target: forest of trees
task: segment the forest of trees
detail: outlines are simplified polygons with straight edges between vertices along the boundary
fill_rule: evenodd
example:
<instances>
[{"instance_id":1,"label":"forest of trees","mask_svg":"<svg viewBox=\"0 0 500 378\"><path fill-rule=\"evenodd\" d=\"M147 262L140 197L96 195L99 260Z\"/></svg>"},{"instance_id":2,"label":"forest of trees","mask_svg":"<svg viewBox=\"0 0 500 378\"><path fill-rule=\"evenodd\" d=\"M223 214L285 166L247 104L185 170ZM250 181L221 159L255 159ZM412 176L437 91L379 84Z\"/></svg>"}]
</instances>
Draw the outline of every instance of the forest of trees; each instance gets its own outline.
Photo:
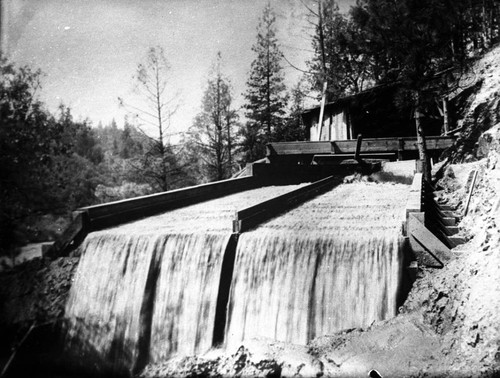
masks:
<instances>
[{"instance_id":1,"label":"forest of trees","mask_svg":"<svg viewBox=\"0 0 500 378\"><path fill-rule=\"evenodd\" d=\"M275 13L269 4L264 8L259 21L253 46L254 59L249 68L243 107L235 107L232 80L224 72L224 57L217 53L206 84L198 113L188 131L173 144L170 132L171 119L177 109L176 96L170 87L171 68L161 47L152 47L138 65L135 80L136 91L144 98L142 105L119 101L129 114L119 128L114 120L108 125L93 125L88 121L75 121L68 107L61 105L57 114L50 113L39 99L41 72L26 66L17 66L2 57L0 64L0 255L9 252L14 246L46 236L38 218L48 214L68 220L70 212L79 207L182 187L231 177L248 163L265 157L265 144L271 141L303 140L306 134L300 116L307 96L328 101L359 92L376 85L398 83L401 88L400 101L413 104L419 132L425 133L425 122L420 123L419 114L425 114L427 102L450 88L443 72L462 70L473 59L497 43L500 36L500 4L493 0L358 0L348 14L341 14L335 0L319 0L305 4L312 25L311 44L314 53L302 78L291 89L285 86L284 67L286 60L280 48Z\"/></svg>"}]
</instances>

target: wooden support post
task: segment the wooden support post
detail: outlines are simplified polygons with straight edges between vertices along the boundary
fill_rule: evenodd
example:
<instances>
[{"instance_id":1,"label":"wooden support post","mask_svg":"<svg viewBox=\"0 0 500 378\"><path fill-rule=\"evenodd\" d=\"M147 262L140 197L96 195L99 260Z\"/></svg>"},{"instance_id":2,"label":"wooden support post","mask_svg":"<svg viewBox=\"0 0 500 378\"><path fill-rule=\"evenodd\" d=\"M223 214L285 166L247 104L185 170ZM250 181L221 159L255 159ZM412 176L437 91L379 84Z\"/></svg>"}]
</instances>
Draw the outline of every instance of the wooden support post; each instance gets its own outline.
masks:
<instances>
[{"instance_id":1,"label":"wooden support post","mask_svg":"<svg viewBox=\"0 0 500 378\"><path fill-rule=\"evenodd\" d=\"M320 114L318 122L319 132L318 137L318 141L321 141L324 118L324 110L326 102L326 101L327 81L325 81L323 85L322 97L320 107Z\"/></svg>"},{"instance_id":2,"label":"wooden support post","mask_svg":"<svg viewBox=\"0 0 500 378\"><path fill-rule=\"evenodd\" d=\"M6 376L9 368L11 364L15 358L18 351L27 339L36 326L36 321L34 321L31 325L27 332L26 332L21 340L16 346L13 350L9 358L5 364L0 374L0 378L2 378Z\"/></svg>"},{"instance_id":3,"label":"wooden support post","mask_svg":"<svg viewBox=\"0 0 500 378\"><path fill-rule=\"evenodd\" d=\"M401 138L399 138L398 141L398 159L399 161L403 160L404 142L405 141Z\"/></svg>"},{"instance_id":4,"label":"wooden support post","mask_svg":"<svg viewBox=\"0 0 500 378\"><path fill-rule=\"evenodd\" d=\"M212 342L212 346L215 347L222 345L224 342L224 335L229 298L230 291L233 273L239 234L233 234L230 238L224 252L219 283L219 287L216 305Z\"/></svg>"},{"instance_id":5,"label":"wooden support post","mask_svg":"<svg viewBox=\"0 0 500 378\"><path fill-rule=\"evenodd\" d=\"M472 195L474 189L477 176L477 171L478 170L474 171L473 177L471 183L468 194L463 216L466 216L468 212L471 199Z\"/></svg>"},{"instance_id":6,"label":"wooden support post","mask_svg":"<svg viewBox=\"0 0 500 378\"><path fill-rule=\"evenodd\" d=\"M362 140L362 134L358 134L357 139L356 148L354 156L354 159L360 163L362 163L362 159L360 157L361 148Z\"/></svg>"}]
</instances>

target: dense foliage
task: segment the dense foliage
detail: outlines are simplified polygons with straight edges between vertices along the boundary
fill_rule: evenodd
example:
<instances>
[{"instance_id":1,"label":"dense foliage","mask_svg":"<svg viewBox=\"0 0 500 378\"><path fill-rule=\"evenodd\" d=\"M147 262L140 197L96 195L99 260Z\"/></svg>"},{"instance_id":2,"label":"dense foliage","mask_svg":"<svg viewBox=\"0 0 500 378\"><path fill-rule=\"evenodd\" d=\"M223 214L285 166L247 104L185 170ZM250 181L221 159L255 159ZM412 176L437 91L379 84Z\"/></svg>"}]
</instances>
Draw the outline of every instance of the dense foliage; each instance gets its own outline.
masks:
<instances>
[{"instance_id":1,"label":"dense foliage","mask_svg":"<svg viewBox=\"0 0 500 378\"><path fill-rule=\"evenodd\" d=\"M312 43L315 54L309 65L312 75L312 85L319 93L325 80L328 84L329 101L341 96L358 92L377 84L398 82L408 88L422 90L442 71L463 66L468 59L490 47L500 39L500 3L493 0L360 0L351 9L350 14L340 14L335 0L318 0L318 9L309 9L316 20L316 27Z\"/></svg>"},{"instance_id":2,"label":"dense foliage","mask_svg":"<svg viewBox=\"0 0 500 378\"><path fill-rule=\"evenodd\" d=\"M0 253L7 253L16 244L37 238L46 239L48 230L51 238L61 231L61 223L51 218L49 225L39 225L41 216L48 213L67 220L72 210L82 206L149 193L153 190L140 174L131 169L134 161L142 158L148 140L134 127L126 121L124 129L119 129L114 121L109 126L92 128L89 121L74 121L69 108L61 106L57 115L49 113L38 98L42 74L25 66L18 67L2 58L0 65L1 76L0 85Z\"/></svg>"},{"instance_id":3,"label":"dense foliage","mask_svg":"<svg viewBox=\"0 0 500 378\"><path fill-rule=\"evenodd\" d=\"M424 163L424 177L430 177L430 166L426 164L425 137L426 122L436 100L442 101L450 90L449 84L466 66L467 62L499 40L500 34L500 5L497 1L487 0L358 0L348 15L339 14L335 0L318 0L318 10L309 9L316 19L316 27L313 43L315 54L309 65L311 72L311 83L319 94L321 87L326 88L326 101L332 101L346 95L358 93L367 87L383 85L396 85L399 92L395 98L396 106L412 110L408 117L414 117L420 158Z\"/></svg>"}]
</instances>

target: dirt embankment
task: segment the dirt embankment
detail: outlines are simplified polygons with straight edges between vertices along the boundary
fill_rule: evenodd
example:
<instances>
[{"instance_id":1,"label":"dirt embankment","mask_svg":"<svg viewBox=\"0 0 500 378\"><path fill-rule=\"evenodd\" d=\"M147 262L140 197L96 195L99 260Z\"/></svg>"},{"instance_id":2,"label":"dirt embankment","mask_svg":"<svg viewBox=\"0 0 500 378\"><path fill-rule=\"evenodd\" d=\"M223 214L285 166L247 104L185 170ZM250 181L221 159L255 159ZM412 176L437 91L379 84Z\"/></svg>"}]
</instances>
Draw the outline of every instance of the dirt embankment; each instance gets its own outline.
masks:
<instances>
[{"instance_id":1,"label":"dirt embankment","mask_svg":"<svg viewBox=\"0 0 500 378\"><path fill-rule=\"evenodd\" d=\"M5 355L25 334L32 324L41 325L58 320L63 314L66 301L78 261L77 257L65 257L51 261L47 259L35 259L18 266L12 270L0 273L0 355Z\"/></svg>"}]
</instances>

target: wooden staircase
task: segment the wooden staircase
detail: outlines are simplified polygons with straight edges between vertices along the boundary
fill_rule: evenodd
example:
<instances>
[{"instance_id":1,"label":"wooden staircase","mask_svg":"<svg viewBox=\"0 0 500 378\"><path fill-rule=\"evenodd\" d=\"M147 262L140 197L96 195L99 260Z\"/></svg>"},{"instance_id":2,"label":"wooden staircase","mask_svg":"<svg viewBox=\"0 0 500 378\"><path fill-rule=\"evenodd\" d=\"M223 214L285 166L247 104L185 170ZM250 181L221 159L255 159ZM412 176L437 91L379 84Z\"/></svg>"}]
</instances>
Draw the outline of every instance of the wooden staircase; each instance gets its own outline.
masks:
<instances>
[{"instance_id":1,"label":"wooden staircase","mask_svg":"<svg viewBox=\"0 0 500 378\"><path fill-rule=\"evenodd\" d=\"M460 214L457 214L456 209L446 205L439 204L436 199L434 187L422 180L422 174L416 174L410 193L410 197L406 209L406 222L404 232L407 238L411 253L410 261L409 265L414 267L421 265L429 267L440 268L444 267L445 262L452 256L451 250L457 246L466 242L464 238L457 236L459 232L458 224L461 219Z\"/></svg>"}]
</instances>

